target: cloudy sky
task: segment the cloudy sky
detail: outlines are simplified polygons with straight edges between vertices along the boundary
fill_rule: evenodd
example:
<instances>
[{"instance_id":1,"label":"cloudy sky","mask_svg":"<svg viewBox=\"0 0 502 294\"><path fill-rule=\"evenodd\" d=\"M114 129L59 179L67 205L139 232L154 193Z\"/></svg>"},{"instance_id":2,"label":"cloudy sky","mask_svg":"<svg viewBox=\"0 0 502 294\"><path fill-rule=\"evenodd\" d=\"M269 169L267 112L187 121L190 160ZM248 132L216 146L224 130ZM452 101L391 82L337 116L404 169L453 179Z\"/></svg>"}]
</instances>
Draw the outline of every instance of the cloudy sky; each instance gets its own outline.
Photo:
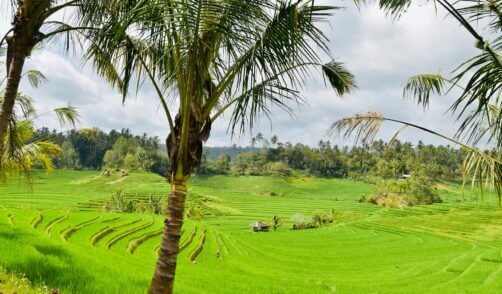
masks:
<instances>
[{"instance_id":1,"label":"cloudy sky","mask_svg":"<svg viewBox=\"0 0 502 294\"><path fill-rule=\"evenodd\" d=\"M313 75L304 91L307 103L297 108L296 115L292 117L280 111L274 111L271 122L264 118L253 131L234 139L227 132L227 121L222 120L215 124L208 145L217 146L234 144L247 145L252 135L261 132L267 137L277 134L281 141L314 145L321 139L325 139L326 129L334 120L363 111L378 111L389 117L416 122L445 134L452 135L457 128L453 117L446 113L453 97L435 97L427 113L410 101L404 101L401 96L403 84L410 75L440 71L447 73L462 61L476 53L472 38L451 18L446 18L442 12L436 15L433 5L418 0L400 20L392 20L376 7L372 6L357 10L349 1L345 1L346 9L336 11L325 30L332 41L330 46L335 57L344 62L357 78L359 89L349 96L342 98L336 97L331 89L325 87L320 75ZM52 48L48 48L35 53L27 63L27 68L41 70L50 81L37 89L32 89L25 80L21 85L21 91L34 97L40 112L70 103L78 109L81 115L80 127L98 127L104 130L127 128L138 134L144 132L164 139L168 132L168 126L152 91L146 88L135 97L131 97L122 105L121 96L95 74L89 66L83 66L78 57L68 56ZM437 138L409 129L402 133L401 139L416 142L420 140L432 144L446 143ZM37 125L59 129L56 117L44 116L37 121ZM387 141L400 126L389 124L382 129L379 137ZM0 35L4 34L8 26L6 20L0 21ZM337 138L334 143L342 143Z\"/></svg>"}]
</instances>

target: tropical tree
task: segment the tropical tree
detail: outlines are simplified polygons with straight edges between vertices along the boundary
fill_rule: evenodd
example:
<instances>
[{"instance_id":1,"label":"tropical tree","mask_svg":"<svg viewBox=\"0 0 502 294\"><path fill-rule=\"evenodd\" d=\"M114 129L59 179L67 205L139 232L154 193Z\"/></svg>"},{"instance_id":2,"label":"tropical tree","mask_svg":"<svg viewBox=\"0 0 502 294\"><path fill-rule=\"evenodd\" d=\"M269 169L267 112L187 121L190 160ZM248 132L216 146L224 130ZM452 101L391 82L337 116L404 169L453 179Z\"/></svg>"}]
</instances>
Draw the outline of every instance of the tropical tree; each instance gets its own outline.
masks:
<instances>
[{"instance_id":1,"label":"tropical tree","mask_svg":"<svg viewBox=\"0 0 502 294\"><path fill-rule=\"evenodd\" d=\"M75 108L70 106L55 109L41 114L37 114L33 104L33 99L27 96L21 95L17 95L12 120L7 129L7 134L1 145L0 162L0 180L7 180L8 178L22 174L29 176L35 164L48 171L52 170L53 166L53 156L59 155L62 151L59 146L45 139L41 139L33 141L32 138L34 131L34 120L43 115L54 113L58 118L62 125L70 125L74 126L78 119L78 115ZM3 99L3 95L0 95L0 103Z\"/></svg>"},{"instance_id":2,"label":"tropical tree","mask_svg":"<svg viewBox=\"0 0 502 294\"><path fill-rule=\"evenodd\" d=\"M429 105L431 95L435 94L444 95L458 91L460 94L451 106L450 110L460 122L460 126L455 136L458 139L463 139L469 144L475 145L482 141L486 143L494 142L497 148L502 148L502 40L502 2L493 0L475 1L462 1L450 2L441 0L437 2L452 16L472 35L476 42L476 47L481 50L481 53L465 61L452 71L451 77L438 73L416 75L410 78L405 85L403 92L404 97L413 99L425 108ZM475 29L481 22L488 26L484 29Z\"/></svg>"},{"instance_id":3,"label":"tropical tree","mask_svg":"<svg viewBox=\"0 0 502 294\"><path fill-rule=\"evenodd\" d=\"M252 148L254 148L257 142L257 141L256 137L252 137L250 141L250 144Z\"/></svg>"},{"instance_id":4,"label":"tropical tree","mask_svg":"<svg viewBox=\"0 0 502 294\"><path fill-rule=\"evenodd\" d=\"M325 20L336 7L318 5L311 0L302 1L242 0L211 0L199 1L187 0L169 1L165 0L121 1L102 1L100 5L109 5L108 15L87 16L94 22L98 21L102 29L99 34L95 34L88 56L92 57L98 72L109 79L113 85L121 85L125 99L129 83L135 76L140 86L145 79L153 84L167 119L170 132L166 141L170 166L167 177L171 185L165 221L165 228L157 262L149 293L172 293L181 231L190 175L201 162L203 142L209 138L212 124L226 112L230 113L230 130L232 134L241 133L253 127L259 114L271 117L273 107L292 112L290 104L305 101L297 89L305 84L306 77L317 67L339 95L346 94L355 87L354 78L339 61L333 59L325 64L321 63L322 58L332 58L328 45L328 40L319 27L319 23Z\"/></svg>"},{"instance_id":5,"label":"tropical tree","mask_svg":"<svg viewBox=\"0 0 502 294\"><path fill-rule=\"evenodd\" d=\"M446 12L460 23L476 41L476 46L482 52L459 65L451 74L451 78L438 74L422 74L411 77L404 86L403 93L404 98L411 98L426 109L433 94L445 95L459 90L460 94L451 106L450 110L460 122L460 126L454 137L449 137L438 133L425 127L408 122L385 117L376 112L363 113L339 120L330 127L329 134L342 134L346 137L353 135L359 140L373 140L383 121L390 121L404 125L395 135L392 140L396 139L401 130L409 126L435 135L459 145L468 152L463 167L464 184L469 174L472 178L472 183L478 182L482 193L483 183L496 187L500 205L502 188L502 101L501 97L502 87L502 2L495 0L474 1L464 0L452 2L444 0L435 0ZM399 14L412 1L396 1L404 4L399 7L380 1L380 5L395 14ZM495 149L492 154L480 150L475 146L481 142L488 144L494 143ZM476 29L480 23L487 25L481 29Z\"/></svg>"},{"instance_id":6,"label":"tropical tree","mask_svg":"<svg viewBox=\"0 0 502 294\"><path fill-rule=\"evenodd\" d=\"M12 0L10 1L2 1L0 8L7 10L6 15L12 16L12 26L0 40L0 50L6 51L6 82L3 99L0 110L0 142L4 141L11 123L18 94L20 81L23 75L23 69L26 59L30 57L34 49L39 44L62 40L65 48L69 50L71 45L79 40L75 35L76 32L83 32L89 28L77 24L80 15L93 6L89 2L95 1L73 0L60 1L58 0Z\"/></svg>"},{"instance_id":7,"label":"tropical tree","mask_svg":"<svg viewBox=\"0 0 502 294\"><path fill-rule=\"evenodd\" d=\"M278 137L277 135L273 135L270 140L270 141L272 144L272 145L276 146L279 141Z\"/></svg>"},{"instance_id":8,"label":"tropical tree","mask_svg":"<svg viewBox=\"0 0 502 294\"><path fill-rule=\"evenodd\" d=\"M50 142L44 138L37 140L31 140L34 133L34 120L41 116L51 113L55 113L61 125L69 125L74 126L78 120L78 114L75 108L70 106L55 109L41 114L37 114L32 97L16 93L14 103L11 110L11 114L6 126L6 134L0 142L0 179L5 180L12 176L18 175L22 173L28 176L34 165L38 164L47 170L51 170L53 166L52 156L57 155L62 152L59 146ZM37 70L31 69L20 75L20 78L26 78L33 88L37 88L43 83L48 81L44 74ZM6 92L0 92L0 105L4 105L6 98ZM9 83L8 76L0 80L0 88ZM4 52L0 51L0 57L4 57ZM5 73L0 69L2 75Z\"/></svg>"},{"instance_id":9,"label":"tropical tree","mask_svg":"<svg viewBox=\"0 0 502 294\"><path fill-rule=\"evenodd\" d=\"M99 128L93 127L95 128L87 128L81 129L81 132L88 141L92 143L92 145L89 144L90 154L93 154L93 162L95 167L99 166L98 165L97 160L97 146L101 131Z\"/></svg>"}]
</instances>

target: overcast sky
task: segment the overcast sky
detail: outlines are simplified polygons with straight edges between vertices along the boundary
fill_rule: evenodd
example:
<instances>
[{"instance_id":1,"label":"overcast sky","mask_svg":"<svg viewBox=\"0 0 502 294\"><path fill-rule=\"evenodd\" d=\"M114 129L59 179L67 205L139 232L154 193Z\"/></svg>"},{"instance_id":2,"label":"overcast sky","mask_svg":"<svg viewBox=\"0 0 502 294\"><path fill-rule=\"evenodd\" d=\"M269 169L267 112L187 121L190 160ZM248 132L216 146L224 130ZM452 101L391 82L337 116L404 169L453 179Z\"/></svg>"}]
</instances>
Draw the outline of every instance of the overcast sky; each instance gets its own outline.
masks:
<instances>
[{"instance_id":1,"label":"overcast sky","mask_svg":"<svg viewBox=\"0 0 502 294\"><path fill-rule=\"evenodd\" d=\"M265 118L253 131L240 138L232 138L227 132L227 121L222 120L214 124L208 146L220 146L234 144L247 145L251 136L261 131L267 138L276 133L280 140L313 145L325 137L327 127L337 119L363 111L378 111L389 117L412 121L451 136L457 127L452 116L446 113L453 97L435 97L426 113L412 102L402 100L402 86L408 77L420 73L449 72L467 58L475 54L474 41L452 18L445 18L442 12L436 15L433 5L418 0L404 16L397 20L392 20L376 7L354 8L350 1L342 2L348 8L334 12L326 31L332 42L330 46L335 57L344 62L357 78L359 89L349 96L342 98L335 96L332 90L325 87L321 75L313 75L304 91L307 103L296 109L296 116L292 117L280 111L274 111L271 123ZM31 89L26 80L21 83L21 91L35 98L39 112L69 104L77 107L81 115L80 127L98 127L104 130L128 128L137 134L146 133L159 136L163 141L168 132L167 121L160 110L154 93L146 88L135 97L131 97L123 105L120 95L95 74L89 66L82 66L78 57L68 56L52 48L48 48L35 53L27 63L26 68L41 70L50 81L37 89ZM435 144L447 142L410 129L402 133L401 139L415 142L422 141ZM60 129L56 117L44 116L37 121L37 125ZM378 137L388 141L400 126L386 124ZM8 25L3 19L0 23L0 35L4 34ZM341 144L338 139L332 139L334 143Z\"/></svg>"}]
</instances>

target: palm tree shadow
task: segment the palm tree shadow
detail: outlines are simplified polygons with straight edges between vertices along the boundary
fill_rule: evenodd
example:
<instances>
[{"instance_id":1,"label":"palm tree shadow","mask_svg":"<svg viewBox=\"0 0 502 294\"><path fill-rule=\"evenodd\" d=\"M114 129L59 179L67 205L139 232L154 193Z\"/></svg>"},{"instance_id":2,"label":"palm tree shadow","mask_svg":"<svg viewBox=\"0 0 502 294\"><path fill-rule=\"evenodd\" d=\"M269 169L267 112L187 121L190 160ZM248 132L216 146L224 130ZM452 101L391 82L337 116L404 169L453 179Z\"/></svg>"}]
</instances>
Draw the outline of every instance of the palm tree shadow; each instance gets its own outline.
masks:
<instances>
[{"instance_id":1,"label":"palm tree shadow","mask_svg":"<svg viewBox=\"0 0 502 294\"><path fill-rule=\"evenodd\" d=\"M23 232L15 229L10 232L4 232L0 231L0 242L11 243L5 248L8 249L13 246L19 247L21 250L17 256L12 256L4 258L0 263L5 270L25 277L32 283L36 285L46 285L50 288L57 288L66 293L79 293L93 291L89 288L93 283L94 279L80 262L79 264L64 246L50 243L44 238Z\"/></svg>"}]
</instances>

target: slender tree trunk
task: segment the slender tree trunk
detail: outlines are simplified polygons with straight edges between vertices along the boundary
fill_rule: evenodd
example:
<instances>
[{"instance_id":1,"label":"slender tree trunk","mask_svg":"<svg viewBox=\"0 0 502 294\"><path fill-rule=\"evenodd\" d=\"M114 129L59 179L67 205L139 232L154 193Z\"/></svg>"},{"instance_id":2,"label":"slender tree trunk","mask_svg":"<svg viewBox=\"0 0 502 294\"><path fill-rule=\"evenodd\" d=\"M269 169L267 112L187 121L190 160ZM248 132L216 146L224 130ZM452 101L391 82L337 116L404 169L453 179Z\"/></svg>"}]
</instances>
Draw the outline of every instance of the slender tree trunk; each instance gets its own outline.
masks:
<instances>
[{"instance_id":1,"label":"slender tree trunk","mask_svg":"<svg viewBox=\"0 0 502 294\"><path fill-rule=\"evenodd\" d=\"M8 127L13 115L13 111L18 91L22 73L23 68L26 56L22 49L19 49L20 46L14 46L15 48L11 60L6 62L10 63L8 66L8 73L7 82L5 90L4 97L1 107L0 112L0 146L2 146L6 136L8 129ZM11 40L9 46L11 46Z\"/></svg>"},{"instance_id":2,"label":"slender tree trunk","mask_svg":"<svg viewBox=\"0 0 502 294\"><path fill-rule=\"evenodd\" d=\"M148 293L153 294L169 294L173 293L174 282L177 260L177 256L179 252L179 243L183 221L185 201L187 196L188 181L189 177L178 172L178 174L171 183L171 189L168 200L168 206L165 217L165 224L161 246L159 250L159 255L154 274Z\"/></svg>"}]
</instances>

